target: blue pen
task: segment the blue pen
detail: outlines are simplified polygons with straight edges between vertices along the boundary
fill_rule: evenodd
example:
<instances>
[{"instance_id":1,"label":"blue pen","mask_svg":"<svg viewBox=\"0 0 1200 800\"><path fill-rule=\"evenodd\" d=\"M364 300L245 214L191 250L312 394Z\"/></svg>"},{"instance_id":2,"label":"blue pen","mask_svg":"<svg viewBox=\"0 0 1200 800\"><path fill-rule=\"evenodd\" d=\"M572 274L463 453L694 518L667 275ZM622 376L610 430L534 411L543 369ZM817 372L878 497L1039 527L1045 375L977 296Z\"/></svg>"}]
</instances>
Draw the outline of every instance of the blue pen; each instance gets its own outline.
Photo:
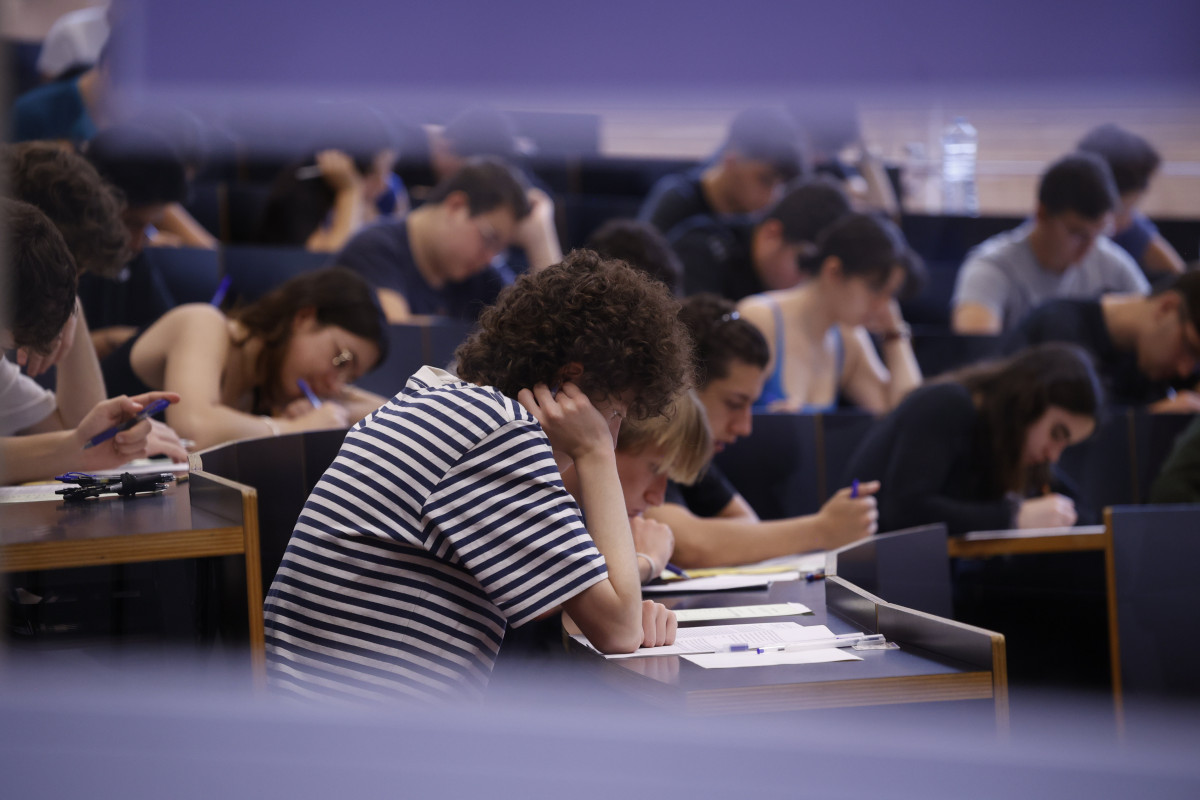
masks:
<instances>
[{"instance_id":1,"label":"blue pen","mask_svg":"<svg viewBox=\"0 0 1200 800\"><path fill-rule=\"evenodd\" d=\"M169 406L171 401L164 398L156 401L145 407L131 418L100 433L93 437L84 445L83 449L89 449L112 438L121 432L129 429L148 417L158 414Z\"/></svg>"},{"instance_id":2,"label":"blue pen","mask_svg":"<svg viewBox=\"0 0 1200 800\"><path fill-rule=\"evenodd\" d=\"M665 570L681 578L687 578L689 577L685 570L669 562L667 562L665 566Z\"/></svg>"},{"instance_id":3,"label":"blue pen","mask_svg":"<svg viewBox=\"0 0 1200 800\"><path fill-rule=\"evenodd\" d=\"M858 496L859 488L859 482L857 478L852 481L851 487L850 498L855 500Z\"/></svg>"},{"instance_id":4,"label":"blue pen","mask_svg":"<svg viewBox=\"0 0 1200 800\"><path fill-rule=\"evenodd\" d=\"M232 275L225 275L220 282L209 304L219 308L223 303L232 283Z\"/></svg>"},{"instance_id":5,"label":"blue pen","mask_svg":"<svg viewBox=\"0 0 1200 800\"><path fill-rule=\"evenodd\" d=\"M296 379L299 387L306 396L314 408L319 408L322 406L322 402L318 396L313 391L304 379Z\"/></svg>"}]
</instances>

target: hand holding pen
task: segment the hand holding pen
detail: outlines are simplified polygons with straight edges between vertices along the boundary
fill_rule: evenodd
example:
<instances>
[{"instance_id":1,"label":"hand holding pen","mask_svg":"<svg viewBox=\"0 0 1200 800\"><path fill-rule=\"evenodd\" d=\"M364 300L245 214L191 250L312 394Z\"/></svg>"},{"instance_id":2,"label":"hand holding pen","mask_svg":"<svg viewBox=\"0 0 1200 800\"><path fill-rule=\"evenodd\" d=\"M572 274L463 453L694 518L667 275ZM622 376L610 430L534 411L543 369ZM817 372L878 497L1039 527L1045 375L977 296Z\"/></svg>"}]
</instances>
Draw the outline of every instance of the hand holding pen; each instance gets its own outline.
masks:
<instances>
[{"instance_id":1,"label":"hand holding pen","mask_svg":"<svg viewBox=\"0 0 1200 800\"><path fill-rule=\"evenodd\" d=\"M824 549L833 549L873 534L877 531L878 513L875 496L881 486L880 481L862 481L854 480L850 486L839 489L823 506L816 516L824 533Z\"/></svg>"},{"instance_id":2,"label":"hand holding pen","mask_svg":"<svg viewBox=\"0 0 1200 800\"><path fill-rule=\"evenodd\" d=\"M149 440L151 429L149 417L163 410L171 403L179 402L179 394L164 392L151 392L133 397L122 396L99 402L83 419L75 429L74 436L82 453L79 466L90 470L114 467L131 460L149 455Z\"/></svg>"}]
</instances>

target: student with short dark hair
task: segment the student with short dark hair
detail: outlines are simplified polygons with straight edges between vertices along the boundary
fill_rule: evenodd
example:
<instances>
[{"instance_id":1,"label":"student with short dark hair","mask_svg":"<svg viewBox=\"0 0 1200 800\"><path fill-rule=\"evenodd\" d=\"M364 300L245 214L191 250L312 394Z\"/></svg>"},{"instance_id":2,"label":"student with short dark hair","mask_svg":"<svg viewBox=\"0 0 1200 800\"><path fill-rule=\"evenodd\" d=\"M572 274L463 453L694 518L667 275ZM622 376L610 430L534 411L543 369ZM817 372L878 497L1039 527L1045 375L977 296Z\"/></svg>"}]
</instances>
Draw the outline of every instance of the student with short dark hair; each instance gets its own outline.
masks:
<instances>
[{"instance_id":1,"label":"student with short dark hair","mask_svg":"<svg viewBox=\"0 0 1200 800\"><path fill-rule=\"evenodd\" d=\"M252 304L227 315L209 304L196 303L177 306L104 359L105 379L112 391L134 392L160 388L178 393L183 399L165 411L168 424L202 448L237 439L346 426L378 406L384 399L351 386L352 382L384 360L387 348L384 319L368 284L345 268L328 268L299 274ZM303 380L323 403L315 408L298 381Z\"/></svg>"},{"instance_id":2,"label":"student with short dark hair","mask_svg":"<svg viewBox=\"0 0 1200 800\"><path fill-rule=\"evenodd\" d=\"M674 228L667 236L684 266L684 293L689 295L710 291L735 301L764 291L789 288L805 279L800 263L804 257L812 254L817 235L828 225L852 210L842 189L829 179L815 179L794 184L762 215L736 218L694 217Z\"/></svg>"},{"instance_id":3,"label":"student with short dark hair","mask_svg":"<svg viewBox=\"0 0 1200 800\"><path fill-rule=\"evenodd\" d=\"M1072 526L1077 518L1074 501L1052 489L1052 467L1065 448L1093 434L1102 394L1088 355L1077 346L1053 343L1033 347L1009 358L966 368L913 391L870 430L850 461L846 474L860 480L880 481L879 522L886 531L933 523L945 523L951 535L978 530Z\"/></svg>"},{"instance_id":4,"label":"student with short dark hair","mask_svg":"<svg viewBox=\"0 0 1200 800\"><path fill-rule=\"evenodd\" d=\"M1042 174L1035 217L1014 230L994 236L970 252L958 274L952 302L952 327L955 333L993 335L1012 330L1029 311L1046 300L1063 297L1089 300L1109 292L1148 293L1149 285L1132 258L1103 235L1117 202L1117 192L1107 163L1093 154L1075 153L1060 158Z\"/></svg>"},{"instance_id":5,"label":"student with short dark hair","mask_svg":"<svg viewBox=\"0 0 1200 800\"><path fill-rule=\"evenodd\" d=\"M606 258L619 259L643 271L665 284L677 297L680 293L683 275L682 264L666 239L652 226L647 223L632 219L615 219L607 222L589 236L584 246Z\"/></svg>"},{"instance_id":6,"label":"student with short dark hair","mask_svg":"<svg viewBox=\"0 0 1200 800\"><path fill-rule=\"evenodd\" d=\"M862 481L856 498L846 486L829 499L817 514L763 522L713 463L691 486L670 482L663 505L645 510L647 518L668 525L674 536L674 562L680 566L697 568L743 564L810 551L836 548L876 532L875 492L879 485ZM680 315L694 342L699 379L697 394L705 410L713 439L713 454L752 432L752 405L763 387L769 355L767 345L758 329L740 316L732 302L713 295L698 295L685 299Z\"/></svg>"},{"instance_id":7,"label":"student with short dark hair","mask_svg":"<svg viewBox=\"0 0 1200 800\"><path fill-rule=\"evenodd\" d=\"M743 316L762 331L772 351L767 381L755 407L762 410L820 412L836 409L840 394L865 410L880 414L892 408L921 381L921 373L912 349L909 331L895 299L919 265L919 258L911 252L900 230L888 219L853 213L832 223L818 236L815 253L805 260L815 277L795 288L748 297L738 305ZM868 331L877 332L880 342L878 353Z\"/></svg>"},{"instance_id":8,"label":"student with short dark hair","mask_svg":"<svg viewBox=\"0 0 1200 800\"><path fill-rule=\"evenodd\" d=\"M732 122L726 139L708 163L682 174L668 175L657 182L642 205L637 218L651 224L664 234L669 234L677 225L694 216L744 215L761 211L775 201L784 185L804 173L804 161L797 125L788 115L773 109L749 109L738 114Z\"/></svg>"},{"instance_id":9,"label":"student with short dark hair","mask_svg":"<svg viewBox=\"0 0 1200 800\"><path fill-rule=\"evenodd\" d=\"M0 355L0 485L47 478L72 469L97 470L114 468L131 459L165 452L177 461L187 457L179 442L159 435L147 420L94 447L83 449L89 439L138 412L147 404L161 398L178 401L177 394L149 393L130 398L124 396L85 405L78 396L92 393L75 389L88 380L76 370L60 369L59 396L40 387L6 358ZM76 267L63 237L50 220L32 204L0 198L0 218L5 234L10 277L11 325L0 333L4 349L20 348L33 353L46 353L56 349L64 327L76 312L75 297Z\"/></svg>"},{"instance_id":10,"label":"student with short dark hair","mask_svg":"<svg viewBox=\"0 0 1200 800\"><path fill-rule=\"evenodd\" d=\"M1115 211L1112 241L1128 252L1150 276L1181 272L1185 269L1183 259L1161 235L1153 223L1138 209L1161 162L1159 154L1146 139L1112 124L1106 124L1093 129L1081 139L1077 146L1080 151L1094 153L1106 161L1112 172L1119 198Z\"/></svg>"},{"instance_id":11,"label":"student with short dark hair","mask_svg":"<svg viewBox=\"0 0 1200 800\"><path fill-rule=\"evenodd\" d=\"M428 366L414 375L400 393L354 428L302 511L266 602L268 674L273 685L291 693L365 699L398 695L427 701L482 695L509 627L518 627L561 605L598 650L621 653L674 641L675 617L661 605L641 599L637 562L613 452L622 417L652 417L664 413L689 379L690 346L677 317L677 304L664 287L625 265L579 249L558 265L522 276L481 317L479 330L457 350L458 377ZM580 507L565 490L559 472L574 470L582 487Z\"/></svg>"},{"instance_id":12,"label":"student with short dark hair","mask_svg":"<svg viewBox=\"0 0 1200 800\"><path fill-rule=\"evenodd\" d=\"M1048 301L1033 311L1004 339L1003 350L1011 354L1031 345L1055 340L1080 345L1094 357L1110 403L1128 406L1148 406L1152 412L1200 412L1200 395L1191 390L1173 391L1172 382L1189 379L1194 383L1200 360L1200 272L1189 272L1177 277L1151 295L1106 295L1096 300L1059 299Z\"/></svg>"},{"instance_id":13,"label":"student with short dark hair","mask_svg":"<svg viewBox=\"0 0 1200 800\"><path fill-rule=\"evenodd\" d=\"M531 213L524 180L517 171L497 159L473 159L456 174L435 187L425 203L400 221L369 227L353 238L335 259L335 263L359 273L375 288L389 322L405 322L415 315L441 315L473 320L485 306L493 302L500 289L513 281L511 272L494 268L491 262L512 243L518 223Z\"/></svg>"}]
</instances>

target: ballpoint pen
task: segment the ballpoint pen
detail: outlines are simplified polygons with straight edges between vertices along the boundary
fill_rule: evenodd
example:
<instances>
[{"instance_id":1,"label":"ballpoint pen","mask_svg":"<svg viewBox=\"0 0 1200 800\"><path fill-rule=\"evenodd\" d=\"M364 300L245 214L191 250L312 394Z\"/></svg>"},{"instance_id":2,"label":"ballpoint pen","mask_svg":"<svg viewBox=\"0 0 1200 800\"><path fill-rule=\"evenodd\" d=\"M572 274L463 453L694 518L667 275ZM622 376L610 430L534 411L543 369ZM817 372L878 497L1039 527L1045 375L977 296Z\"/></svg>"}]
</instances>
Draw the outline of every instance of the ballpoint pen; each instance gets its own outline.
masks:
<instances>
[{"instance_id":1,"label":"ballpoint pen","mask_svg":"<svg viewBox=\"0 0 1200 800\"><path fill-rule=\"evenodd\" d=\"M886 638L881 634L871 634L853 633L803 641L763 646L756 649L757 654L785 651L845 647L872 642L883 642Z\"/></svg>"},{"instance_id":2,"label":"ballpoint pen","mask_svg":"<svg viewBox=\"0 0 1200 800\"><path fill-rule=\"evenodd\" d=\"M314 408L319 408L322 406L322 402L304 379L301 378L296 380L298 385Z\"/></svg>"},{"instance_id":3,"label":"ballpoint pen","mask_svg":"<svg viewBox=\"0 0 1200 800\"><path fill-rule=\"evenodd\" d=\"M114 437L119 433L132 428L142 420L161 412L169 406L171 401L164 398L156 401L145 407L131 418L109 428L93 437L84 445L83 449L89 449Z\"/></svg>"},{"instance_id":4,"label":"ballpoint pen","mask_svg":"<svg viewBox=\"0 0 1200 800\"><path fill-rule=\"evenodd\" d=\"M669 572L681 578L688 578L690 577L685 570L669 562L667 562L664 569Z\"/></svg>"}]
</instances>

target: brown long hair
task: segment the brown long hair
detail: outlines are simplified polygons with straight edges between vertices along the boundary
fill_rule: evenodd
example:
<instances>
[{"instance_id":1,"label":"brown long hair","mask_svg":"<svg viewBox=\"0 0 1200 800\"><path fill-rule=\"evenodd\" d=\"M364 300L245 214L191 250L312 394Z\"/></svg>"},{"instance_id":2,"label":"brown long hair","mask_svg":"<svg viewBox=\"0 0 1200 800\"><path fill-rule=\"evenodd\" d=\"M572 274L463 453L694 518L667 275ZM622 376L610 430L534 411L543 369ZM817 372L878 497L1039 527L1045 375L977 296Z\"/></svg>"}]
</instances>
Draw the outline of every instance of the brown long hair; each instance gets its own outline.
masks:
<instances>
[{"instance_id":1,"label":"brown long hair","mask_svg":"<svg viewBox=\"0 0 1200 800\"><path fill-rule=\"evenodd\" d=\"M975 400L984 423L980 430L981 444L993 453L992 472L998 495L1012 490L1024 493L1028 488L1041 486L1049 476L1047 466L1028 473L1020 464L1028 428L1044 415L1049 407L1055 406L1073 414L1096 418L1103 395L1090 356L1078 346L1059 343L1048 343L1029 348L1011 357L968 367L948 374L938 381L958 382L967 389Z\"/></svg>"},{"instance_id":2,"label":"brown long hair","mask_svg":"<svg viewBox=\"0 0 1200 800\"><path fill-rule=\"evenodd\" d=\"M260 381L255 387L254 413L268 413L282 401L279 373L292 335L292 323L297 313L306 308L313 308L319 326L335 326L374 342L379 350L379 358L371 368L375 368L386 359L388 344L385 319L371 288L359 275L344 267L332 267L307 272L293 277L251 305L231 312L229 316L242 324L248 333L239 345L256 336L264 343L254 370Z\"/></svg>"}]
</instances>

